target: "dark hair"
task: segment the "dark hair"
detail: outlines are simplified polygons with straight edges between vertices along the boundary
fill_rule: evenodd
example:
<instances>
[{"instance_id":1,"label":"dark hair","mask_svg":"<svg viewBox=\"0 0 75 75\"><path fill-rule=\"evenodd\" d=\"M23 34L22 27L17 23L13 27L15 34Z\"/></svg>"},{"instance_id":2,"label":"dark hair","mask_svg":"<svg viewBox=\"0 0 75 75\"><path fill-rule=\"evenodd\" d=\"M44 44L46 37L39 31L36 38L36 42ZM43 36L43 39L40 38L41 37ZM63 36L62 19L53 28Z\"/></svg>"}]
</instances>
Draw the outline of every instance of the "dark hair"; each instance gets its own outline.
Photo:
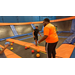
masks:
<instances>
[{"instance_id":1,"label":"dark hair","mask_svg":"<svg viewBox=\"0 0 75 75\"><path fill-rule=\"evenodd\" d=\"M44 21L49 22L51 21L47 18L45 18Z\"/></svg>"},{"instance_id":2,"label":"dark hair","mask_svg":"<svg viewBox=\"0 0 75 75\"><path fill-rule=\"evenodd\" d=\"M38 27L37 25L36 27Z\"/></svg>"}]
</instances>

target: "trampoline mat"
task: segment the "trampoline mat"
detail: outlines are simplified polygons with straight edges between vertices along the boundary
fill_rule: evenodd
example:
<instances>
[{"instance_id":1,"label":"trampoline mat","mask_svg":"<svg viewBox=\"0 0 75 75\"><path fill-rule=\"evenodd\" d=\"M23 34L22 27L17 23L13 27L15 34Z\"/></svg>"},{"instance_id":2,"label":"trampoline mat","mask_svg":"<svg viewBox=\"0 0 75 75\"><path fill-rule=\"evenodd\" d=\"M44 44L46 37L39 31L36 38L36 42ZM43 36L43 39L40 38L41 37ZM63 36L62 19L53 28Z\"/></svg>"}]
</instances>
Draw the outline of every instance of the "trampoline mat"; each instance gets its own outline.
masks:
<instances>
[{"instance_id":1,"label":"trampoline mat","mask_svg":"<svg viewBox=\"0 0 75 75\"><path fill-rule=\"evenodd\" d=\"M32 49L31 48L26 50L25 51L25 46L22 46L14 43L12 52L16 53L18 55L23 58L36 58L37 51L35 49L35 53L33 55L31 52ZM47 55L41 52L38 54L40 54L40 58L47 58ZM11 46L8 48L10 51Z\"/></svg>"},{"instance_id":2,"label":"trampoline mat","mask_svg":"<svg viewBox=\"0 0 75 75\"><path fill-rule=\"evenodd\" d=\"M22 36L14 38L12 39L18 39L16 40L26 38L31 36L33 35L24 35L26 36Z\"/></svg>"}]
</instances>

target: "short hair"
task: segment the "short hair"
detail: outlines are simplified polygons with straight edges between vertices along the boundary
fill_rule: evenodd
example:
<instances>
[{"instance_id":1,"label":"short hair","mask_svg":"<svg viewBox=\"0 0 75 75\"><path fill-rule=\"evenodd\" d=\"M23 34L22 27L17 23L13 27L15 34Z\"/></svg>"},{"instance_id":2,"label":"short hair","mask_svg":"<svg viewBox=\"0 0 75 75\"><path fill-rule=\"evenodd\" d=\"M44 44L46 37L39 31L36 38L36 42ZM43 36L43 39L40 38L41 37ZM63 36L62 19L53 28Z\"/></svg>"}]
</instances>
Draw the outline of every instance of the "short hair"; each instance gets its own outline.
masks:
<instances>
[{"instance_id":1,"label":"short hair","mask_svg":"<svg viewBox=\"0 0 75 75\"><path fill-rule=\"evenodd\" d=\"M36 27L38 27L37 25Z\"/></svg>"},{"instance_id":2,"label":"short hair","mask_svg":"<svg viewBox=\"0 0 75 75\"><path fill-rule=\"evenodd\" d=\"M44 20L45 22L49 22L51 21L47 18L45 18Z\"/></svg>"}]
</instances>

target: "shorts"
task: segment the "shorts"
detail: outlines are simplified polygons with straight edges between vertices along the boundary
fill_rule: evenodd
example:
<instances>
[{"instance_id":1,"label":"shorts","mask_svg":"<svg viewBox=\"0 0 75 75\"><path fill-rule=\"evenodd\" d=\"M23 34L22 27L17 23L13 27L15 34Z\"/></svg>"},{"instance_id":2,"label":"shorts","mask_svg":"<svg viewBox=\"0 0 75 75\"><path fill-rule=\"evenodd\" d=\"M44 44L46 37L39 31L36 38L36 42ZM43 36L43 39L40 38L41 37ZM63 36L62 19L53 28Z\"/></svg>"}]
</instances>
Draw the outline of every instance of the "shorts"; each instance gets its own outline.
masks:
<instances>
[{"instance_id":1,"label":"shorts","mask_svg":"<svg viewBox=\"0 0 75 75\"><path fill-rule=\"evenodd\" d=\"M35 36L34 40L38 40L38 36Z\"/></svg>"},{"instance_id":2,"label":"shorts","mask_svg":"<svg viewBox=\"0 0 75 75\"><path fill-rule=\"evenodd\" d=\"M46 43L45 45L45 49L47 53L47 57L50 58L51 58L51 53L54 59L56 54L56 53L55 49L58 42L55 43Z\"/></svg>"}]
</instances>

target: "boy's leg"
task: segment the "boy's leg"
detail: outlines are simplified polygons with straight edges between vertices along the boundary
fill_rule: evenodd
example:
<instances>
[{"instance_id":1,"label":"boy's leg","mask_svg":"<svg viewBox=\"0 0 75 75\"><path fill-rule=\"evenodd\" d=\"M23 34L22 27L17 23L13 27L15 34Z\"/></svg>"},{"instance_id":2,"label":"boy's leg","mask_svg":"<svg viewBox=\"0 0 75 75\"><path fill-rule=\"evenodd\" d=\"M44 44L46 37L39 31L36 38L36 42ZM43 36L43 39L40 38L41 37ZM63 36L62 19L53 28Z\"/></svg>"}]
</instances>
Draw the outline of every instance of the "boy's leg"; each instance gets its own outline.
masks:
<instances>
[{"instance_id":1,"label":"boy's leg","mask_svg":"<svg viewBox=\"0 0 75 75\"><path fill-rule=\"evenodd\" d=\"M55 48L57 43L47 43L46 48L48 56L48 58L51 58L51 53L54 59L55 57Z\"/></svg>"},{"instance_id":2,"label":"boy's leg","mask_svg":"<svg viewBox=\"0 0 75 75\"><path fill-rule=\"evenodd\" d=\"M47 43L45 43L45 49L47 54L47 58L48 58L48 54L47 47Z\"/></svg>"},{"instance_id":3,"label":"boy's leg","mask_svg":"<svg viewBox=\"0 0 75 75\"><path fill-rule=\"evenodd\" d=\"M51 58L52 48L53 48L51 43L48 43L48 58Z\"/></svg>"},{"instance_id":4,"label":"boy's leg","mask_svg":"<svg viewBox=\"0 0 75 75\"><path fill-rule=\"evenodd\" d=\"M37 35L34 39L35 40L35 44L37 47L37 43L38 37Z\"/></svg>"},{"instance_id":5,"label":"boy's leg","mask_svg":"<svg viewBox=\"0 0 75 75\"><path fill-rule=\"evenodd\" d=\"M49 48L51 48L49 43L47 43L46 42L45 47L47 54L47 58L51 58L51 49Z\"/></svg>"},{"instance_id":6,"label":"boy's leg","mask_svg":"<svg viewBox=\"0 0 75 75\"><path fill-rule=\"evenodd\" d=\"M35 44L37 47L37 39L35 39Z\"/></svg>"},{"instance_id":7,"label":"boy's leg","mask_svg":"<svg viewBox=\"0 0 75 75\"><path fill-rule=\"evenodd\" d=\"M53 44L53 48L52 52L53 58L55 58L56 52L55 50L57 43L58 42L54 43Z\"/></svg>"}]
</instances>

